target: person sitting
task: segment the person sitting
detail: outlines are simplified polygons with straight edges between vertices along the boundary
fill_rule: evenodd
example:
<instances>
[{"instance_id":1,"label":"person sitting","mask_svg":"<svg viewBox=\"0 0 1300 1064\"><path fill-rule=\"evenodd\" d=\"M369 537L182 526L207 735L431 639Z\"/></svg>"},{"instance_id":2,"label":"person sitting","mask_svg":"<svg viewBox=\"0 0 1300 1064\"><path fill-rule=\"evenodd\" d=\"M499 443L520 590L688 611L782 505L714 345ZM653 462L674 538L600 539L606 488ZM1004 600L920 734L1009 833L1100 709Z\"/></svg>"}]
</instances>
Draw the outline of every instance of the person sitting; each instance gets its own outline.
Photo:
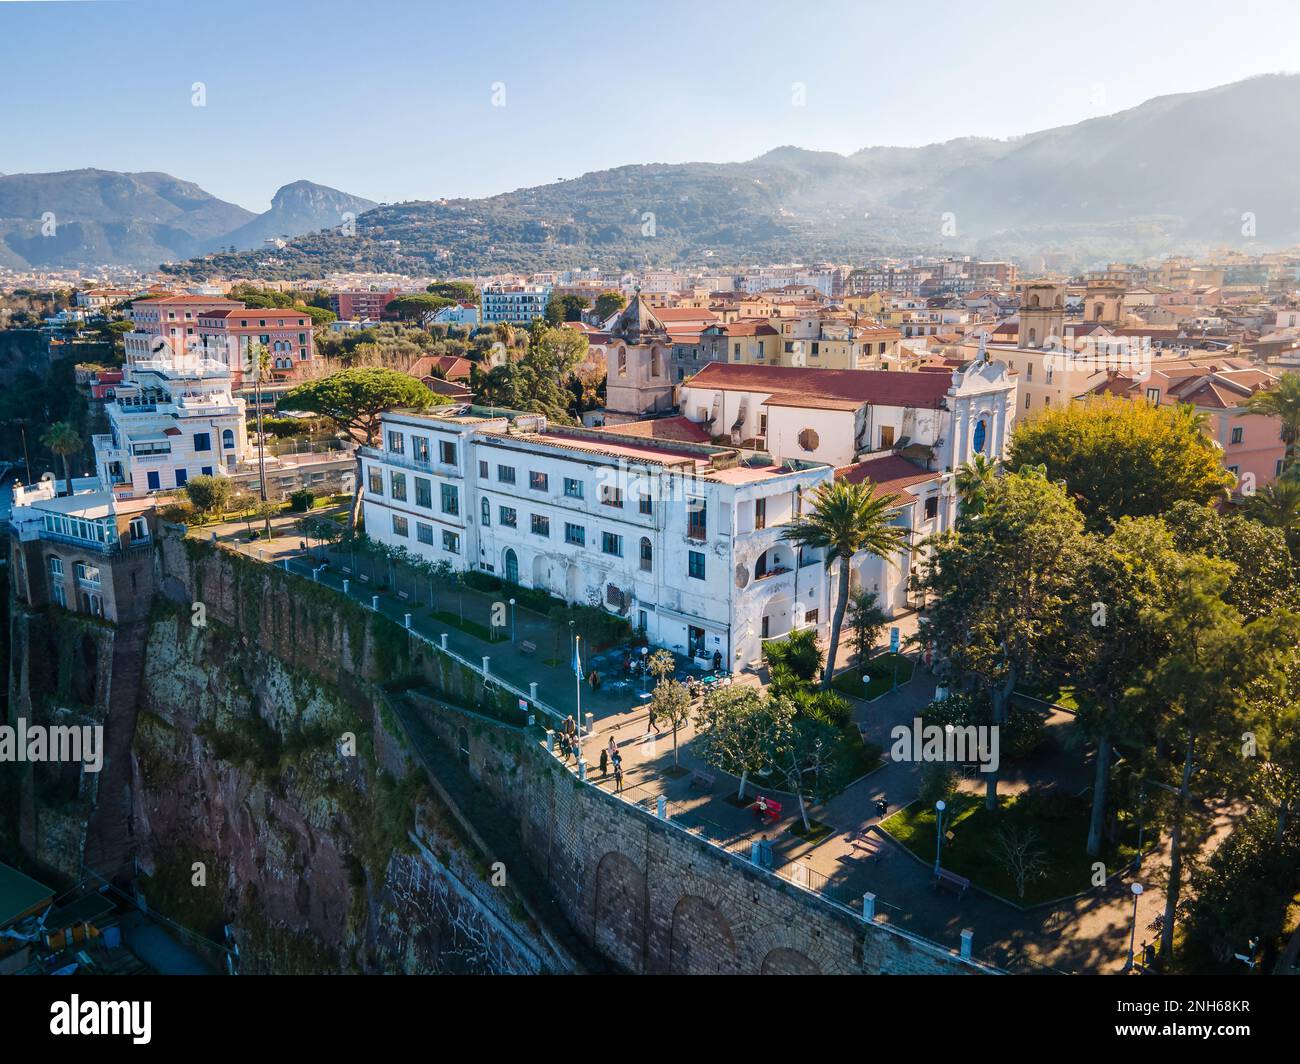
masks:
<instances>
[{"instance_id":1,"label":"person sitting","mask_svg":"<svg viewBox=\"0 0 1300 1064\"><path fill-rule=\"evenodd\" d=\"M757 799L754 806L757 818L761 821L765 818L768 810L767 801L765 797L760 795Z\"/></svg>"}]
</instances>

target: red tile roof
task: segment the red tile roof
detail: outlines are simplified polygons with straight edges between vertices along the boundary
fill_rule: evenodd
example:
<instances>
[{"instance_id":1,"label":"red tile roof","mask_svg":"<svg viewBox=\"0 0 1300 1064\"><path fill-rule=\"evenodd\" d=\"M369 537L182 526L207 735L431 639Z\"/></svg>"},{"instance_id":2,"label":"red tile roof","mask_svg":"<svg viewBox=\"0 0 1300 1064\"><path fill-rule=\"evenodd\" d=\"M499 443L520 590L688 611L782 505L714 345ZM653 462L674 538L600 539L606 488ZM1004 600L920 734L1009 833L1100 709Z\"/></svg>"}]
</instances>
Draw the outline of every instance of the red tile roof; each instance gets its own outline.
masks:
<instances>
[{"instance_id":1,"label":"red tile roof","mask_svg":"<svg viewBox=\"0 0 1300 1064\"><path fill-rule=\"evenodd\" d=\"M897 494L899 506L917 501L917 497L906 489L919 484L940 480L941 476L939 472L925 470L904 458L894 455L886 455L835 469L835 478L852 484L869 482L876 486L877 493L883 495Z\"/></svg>"},{"instance_id":2,"label":"red tile roof","mask_svg":"<svg viewBox=\"0 0 1300 1064\"><path fill-rule=\"evenodd\" d=\"M756 392L780 395L798 394L884 406L917 407L933 408L942 405L952 380L949 374L874 370L844 370L750 365L713 362L685 382L682 387L716 388L722 390Z\"/></svg>"},{"instance_id":3,"label":"red tile roof","mask_svg":"<svg viewBox=\"0 0 1300 1064\"><path fill-rule=\"evenodd\" d=\"M442 356L425 355L418 358L407 371L410 376L421 378L434 375L435 370L441 372L446 380L468 380L470 374L471 364L469 360L462 357L446 355Z\"/></svg>"},{"instance_id":4,"label":"red tile roof","mask_svg":"<svg viewBox=\"0 0 1300 1064\"><path fill-rule=\"evenodd\" d=\"M676 416L603 427L599 430L614 435L693 443L710 443L711 436L698 424L683 416Z\"/></svg>"}]
</instances>

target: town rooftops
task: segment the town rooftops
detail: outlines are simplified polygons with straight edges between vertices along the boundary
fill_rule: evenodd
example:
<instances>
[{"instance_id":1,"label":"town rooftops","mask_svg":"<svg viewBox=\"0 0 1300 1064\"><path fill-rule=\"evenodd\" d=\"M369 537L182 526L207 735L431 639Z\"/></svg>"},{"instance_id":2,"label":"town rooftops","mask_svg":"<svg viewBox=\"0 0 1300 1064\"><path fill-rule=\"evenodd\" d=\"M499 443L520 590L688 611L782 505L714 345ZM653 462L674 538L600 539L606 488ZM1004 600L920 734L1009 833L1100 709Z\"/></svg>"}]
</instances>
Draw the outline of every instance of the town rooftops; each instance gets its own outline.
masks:
<instances>
[{"instance_id":1,"label":"town rooftops","mask_svg":"<svg viewBox=\"0 0 1300 1064\"><path fill-rule=\"evenodd\" d=\"M440 372L446 380L465 380L469 378L471 363L467 358L451 355L426 355L416 359L407 372L411 377L422 378Z\"/></svg>"},{"instance_id":2,"label":"town rooftops","mask_svg":"<svg viewBox=\"0 0 1300 1064\"><path fill-rule=\"evenodd\" d=\"M877 370L847 370L751 365L715 362L710 364L682 384L683 388L705 388L766 394L785 398L794 395L883 406L938 408L943 405L952 380L948 374Z\"/></svg>"}]
</instances>

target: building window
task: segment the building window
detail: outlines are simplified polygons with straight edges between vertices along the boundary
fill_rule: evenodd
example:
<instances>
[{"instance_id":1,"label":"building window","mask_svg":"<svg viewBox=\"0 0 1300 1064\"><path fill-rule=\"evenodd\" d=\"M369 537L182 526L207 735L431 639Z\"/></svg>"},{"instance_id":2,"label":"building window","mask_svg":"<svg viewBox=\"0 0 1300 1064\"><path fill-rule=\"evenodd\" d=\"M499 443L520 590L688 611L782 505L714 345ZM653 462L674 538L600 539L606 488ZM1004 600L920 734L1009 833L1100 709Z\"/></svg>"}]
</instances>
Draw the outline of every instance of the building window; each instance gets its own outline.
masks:
<instances>
[{"instance_id":1,"label":"building window","mask_svg":"<svg viewBox=\"0 0 1300 1064\"><path fill-rule=\"evenodd\" d=\"M639 553L640 561L640 569L647 572L652 571L653 565L653 548L650 540L647 536L640 539Z\"/></svg>"},{"instance_id":2,"label":"building window","mask_svg":"<svg viewBox=\"0 0 1300 1064\"><path fill-rule=\"evenodd\" d=\"M491 508L489 500L485 498L481 500L481 524L484 526L490 526L491 522L490 514Z\"/></svg>"},{"instance_id":3,"label":"building window","mask_svg":"<svg viewBox=\"0 0 1300 1064\"><path fill-rule=\"evenodd\" d=\"M145 518L141 517L132 518L129 525L129 534L132 541L145 541L149 539L149 531L148 524Z\"/></svg>"},{"instance_id":4,"label":"building window","mask_svg":"<svg viewBox=\"0 0 1300 1064\"><path fill-rule=\"evenodd\" d=\"M766 498L760 498L755 500L754 507L754 529L759 530L766 528Z\"/></svg>"},{"instance_id":5,"label":"building window","mask_svg":"<svg viewBox=\"0 0 1300 1064\"><path fill-rule=\"evenodd\" d=\"M432 545L434 541L433 534L433 526L427 523L417 521L417 540L423 544Z\"/></svg>"},{"instance_id":6,"label":"building window","mask_svg":"<svg viewBox=\"0 0 1300 1064\"><path fill-rule=\"evenodd\" d=\"M550 533L549 528L549 517L541 515L533 514L530 519L531 530L533 534L549 538Z\"/></svg>"},{"instance_id":7,"label":"building window","mask_svg":"<svg viewBox=\"0 0 1300 1064\"><path fill-rule=\"evenodd\" d=\"M396 536L406 538L409 534L409 527L407 518L393 513L392 518L392 533Z\"/></svg>"},{"instance_id":8,"label":"building window","mask_svg":"<svg viewBox=\"0 0 1300 1064\"><path fill-rule=\"evenodd\" d=\"M451 441L439 441L439 445L440 461L445 464L455 465L457 462L457 450L455 442Z\"/></svg>"},{"instance_id":9,"label":"building window","mask_svg":"<svg viewBox=\"0 0 1300 1064\"><path fill-rule=\"evenodd\" d=\"M819 618L819 610L813 609L805 612L804 619L804 625L817 625Z\"/></svg>"},{"instance_id":10,"label":"building window","mask_svg":"<svg viewBox=\"0 0 1300 1064\"><path fill-rule=\"evenodd\" d=\"M64 585L60 582L53 584L51 588L52 597L55 603L61 607L66 608L66 591Z\"/></svg>"},{"instance_id":11,"label":"building window","mask_svg":"<svg viewBox=\"0 0 1300 1064\"><path fill-rule=\"evenodd\" d=\"M194 452L211 451L211 438L209 433L195 433L193 439Z\"/></svg>"},{"instance_id":12,"label":"building window","mask_svg":"<svg viewBox=\"0 0 1300 1064\"><path fill-rule=\"evenodd\" d=\"M429 463L429 441L427 437L422 436L412 435L412 456L415 461L422 463Z\"/></svg>"},{"instance_id":13,"label":"building window","mask_svg":"<svg viewBox=\"0 0 1300 1064\"><path fill-rule=\"evenodd\" d=\"M688 576L694 579L705 580L705 556L703 552L691 551L688 554Z\"/></svg>"},{"instance_id":14,"label":"building window","mask_svg":"<svg viewBox=\"0 0 1300 1064\"><path fill-rule=\"evenodd\" d=\"M639 510L640 514L650 516L653 512L653 507L651 494L644 493L639 496Z\"/></svg>"},{"instance_id":15,"label":"building window","mask_svg":"<svg viewBox=\"0 0 1300 1064\"><path fill-rule=\"evenodd\" d=\"M503 506L499 506L499 523L504 527L514 528L517 527L517 514L514 508Z\"/></svg>"},{"instance_id":16,"label":"building window","mask_svg":"<svg viewBox=\"0 0 1300 1064\"><path fill-rule=\"evenodd\" d=\"M484 460L480 460L478 464L479 472L479 477L482 479L488 479L489 475L489 463Z\"/></svg>"},{"instance_id":17,"label":"building window","mask_svg":"<svg viewBox=\"0 0 1300 1064\"><path fill-rule=\"evenodd\" d=\"M52 556L49 559L49 569L51 576L60 577L64 576L64 569L62 559Z\"/></svg>"},{"instance_id":18,"label":"building window","mask_svg":"<svg viewBox=\"0 0 1300 1064\"><path fill-rule=\"evenodd\" d=\"M602 532L602 552L613 556L622 557L622 537L618 535L608 532Z\"/></svg>"},{"instance_id":19,"label":"building window","mask_svg":"<svg viewBox=\"0 0 1300 1064\"><path fill-rule=\"evenodd\" d=\"M564 496L581 500L584 496L583 485L581 481L571 478L564 478L563 486L564 488Z\"/></svg>"},{"instance_id":20,"label":"building window","mask_svg":"<svg viewBox=\"0 0 1300 1064\"><path fill-rule=\"evenodd\" d=\"M389 430L387 435L388 443L388 452L396 454L405 454L403 434L399 431Z\"/></svg>"},{"instance_id":21,"label":"building window","mask_svg":"<svg viewBox=\"0 0 1300 1064\"><path fill-rule=\"evenodd\" d=\"M390 492L391 498L395 501L406 501L407 497L406 484L406 478L405 474L394 471L390 471Z\"/></svg>"},{"instance_id":22,"label":"building window","mask_svg":"<svg viewBox=\"0 0 1300 1064\"><path fill-rule=\"evenodd\" d=\"M1238 478L1239 474L1239 466L1235 465L1227 466L1227 471L1232 474L1234 478Z\"/></svg>"},{"instance_id":23,"label":"building window","mask_svg":"<svg viewBox=\"0 0 1300 1064\"><path fill-rule=\"evenodd\" d=\"M924 507L924 511L925 519L932 520L937 517L938 507L938 497L932 495L925 500Z\"/></svg>"},{"instance_id":24,"label":"building window","mask_svg":"<svg viewBox=\"0 0 1300 1064\"><path fill-rule=\"evenodd\" d=\"M529 487L534 490L547 491L548 487L549 479L547 474L534 471L530 471L529 476Z\"/></svg>"},{"instance_id":25,"label":"building window","mask_svg":"<svg viewBox=\"0 0 1300 1064\"><path fill-rule=\"evenodd\" d=\"M1241 444L1243 441L1244 428L1240 426L1232 428L1230 442L1233 444Z\"/></svg>"},{"instance_id":26,"label":"building window","mask_svg":"<svg viewBox=\"0 0 1300 1064\"><path fill-rule=\"evenodd\" d=\"M601 490L601 501L603 505L622 508L623 504L623 494L620 488L606 485L602 485Z\"/></svg>"},{"instance_id":27,"label":"building window","mask_svg":"<svg viewBox=\"0 0 1300 1064\"><path fill-rule=\"evenodd\" d=\"M804 451L809 452L815 451L819 445L819 435L813 428L804 428L798 435L797 440L799 445Z\"/></svg>"},{"instance_id":28,"label":"building window","mask_svg":"<svg viewBox=\"0 0 1300 1064\"><path fill-rule=\"evenodd\" d=\"M497 465L497 478L499 482L504 483L512 484L516 483L516 471L514 467L502 465Z\"/></svg>"},{"instance_id":29,"label":"building window","mask_svg":"<svg viewBox=\"0 0 1300 1064\"><path fill-rule=\"evenodd\" d=\"M565 527L565 542L572 545L585 546L585 528L582 526L566 522Z\"/></svg>"},{"instance_id":30,"label":"building window","mask_svg":"<svg viewBox=\"0 0 1300 1064\"><path fill-rule=\"evenodd\" d=\"M459 554L459 535L449 530L444 529L442 533L442 545L444 551L455 554Z\"/></svg>"},{"instance_id":31,"label":"building window","mask_svg":"<svg viewBox=\"0 0 1300 1064\"><path fill-rule=\"evenodd\" d=\"M440 500L442 513L451 515L459 515L459 496L457 488L453 485L444 484L440 486Z\"/></svg>"},{"instance_id":32,"label":"building window","mask_svg":"<svg viewBox=\"0 0 1300 1064\"><path fill-rule=\"evenodd\" d=\"M427 508L432 508L431 489L431 481L426 478L420 477L414 477L415 495L415 505Z\"/></svg>"},{"instance_id":33,"label":"building window","mask_svg":"<svg viewBox=\"0 0 1300 1064\"><path fill-rule=\"evenodd\" d=\"M368 490L372 495L383 496L383 480L382 471L377 467L369 467L369 483Z\"/></svg>"},{"instance_id":34,"label":"building window","mask_svg":"<svg viewBox=\"0 0 1300 1064\"><path fill-rule=\"evenodd\" d=\"M688 525L687 536L693 540L703 540L707 538L707 507L706 500L702 498L689 498L687 502L688 512Z\"/></svg>"}]
</instances>

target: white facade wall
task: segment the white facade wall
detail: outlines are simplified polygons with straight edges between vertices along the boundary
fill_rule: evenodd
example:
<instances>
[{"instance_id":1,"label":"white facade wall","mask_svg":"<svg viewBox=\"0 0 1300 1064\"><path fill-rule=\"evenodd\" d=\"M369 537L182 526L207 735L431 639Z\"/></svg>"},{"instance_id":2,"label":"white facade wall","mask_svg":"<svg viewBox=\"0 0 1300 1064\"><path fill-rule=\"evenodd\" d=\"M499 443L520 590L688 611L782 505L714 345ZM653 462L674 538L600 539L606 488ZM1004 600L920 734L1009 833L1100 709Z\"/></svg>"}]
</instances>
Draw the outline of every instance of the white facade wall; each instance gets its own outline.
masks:
<instances>
[{"instance_id":1,"label":"white facade wall","mask_svg":"<svg viewBox=\"0 0 1300 1064\"><path fill-rule=\"evenodd\" d=\"M463 571L473 568L578 603L604 606L645 631L651 642L711 662L715 653L732 669L758 660L764 631L770 639L807 624L828 629L823 565L811 556L799 569L795 550L780 540L781 530L795 512L795 499L833 476L828 466L758 477L697 474L693 462L669 453L660 464L505 432L504 418L469 426L439 428L439 419L396 415L384 420L384 448L362 449L365 527L370 538ZM437 462L438 447L430 442L431 461L422 464L413 457L416 436L457 441L456 463ZM689 514L703 504L704 535L692 535ZM443 488L456 493L458 514L443 509ZM755 501L764 498L766 528L755 528ZM416 480L428 480L427 507L416 499ZM405 499L393 499L393 476L404 477ZM401 455L389 449L389 432L403 434ZM384 495L370 492L377 475ZM621 498L621 507L601 501ZM649 562L642 564L644 540Z\"/></svg>"}]
</instances>

